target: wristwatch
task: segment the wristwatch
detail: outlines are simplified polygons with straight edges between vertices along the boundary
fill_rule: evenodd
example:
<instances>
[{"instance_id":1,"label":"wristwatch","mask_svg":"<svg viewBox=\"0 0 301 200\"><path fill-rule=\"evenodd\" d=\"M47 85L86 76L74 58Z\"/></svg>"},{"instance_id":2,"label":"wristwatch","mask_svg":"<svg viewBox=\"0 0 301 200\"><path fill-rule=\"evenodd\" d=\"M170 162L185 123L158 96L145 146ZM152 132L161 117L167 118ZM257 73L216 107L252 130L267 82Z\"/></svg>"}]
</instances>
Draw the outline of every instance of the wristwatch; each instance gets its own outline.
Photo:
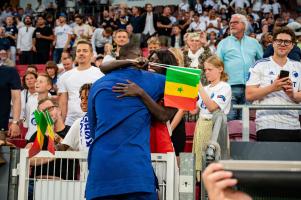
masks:
<instances>
[{"instance_id":1,"label":"wristwatch","mask_svg":"<svg viewBox=\"0 0 301 200\"><path fill-rule=\"evenodd\" d=\"M12 124L20 125L19 124L19 120L12 120Z\"/></svg>"}]
</instances>

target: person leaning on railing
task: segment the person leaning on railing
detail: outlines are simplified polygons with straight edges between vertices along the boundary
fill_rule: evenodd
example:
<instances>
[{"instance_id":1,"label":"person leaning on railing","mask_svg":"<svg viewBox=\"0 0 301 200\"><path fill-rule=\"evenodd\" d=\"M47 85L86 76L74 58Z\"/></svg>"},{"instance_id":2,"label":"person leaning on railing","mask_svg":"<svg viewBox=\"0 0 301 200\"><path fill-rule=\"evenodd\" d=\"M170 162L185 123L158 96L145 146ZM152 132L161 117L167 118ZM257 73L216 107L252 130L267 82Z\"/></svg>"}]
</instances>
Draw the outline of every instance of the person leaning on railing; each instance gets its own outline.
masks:
<instances>
[{"instance_id":1,"label":"person leaning on railing","mask_svg":"<svg viewBox=\"0 0 301 200\"><path fill-rule=\"evenodd\" d=\"M295 35L293 31L286 27L280 29L275 31L273 35L273 44L274 52L273 56L258 61L254 66L250 68L250 73L246 89L246 97L248 101L258 101L259 104L264 105L298 105L301 101L301 84L300 80L301 72L301 63L288 59L288 55L295 43ZM298 110L258 110L256 114L256 121L257 141L276 141L301 142L299 115ZM280 76L283 74L283 70L285 70L287 76Z\"/></svg>"},{"instance_id":2,"label":"person leaning on railing","mask_svg":"<svg viewBox=\"0 0 301 200\"><path fill-rule=\"evenodd\" d=\"M199 94L200 98L198 102L198 106L200 110L199 119L198 119L195 131L192 150L196 155L195 170L196 168L198 182L200 179L200 172L202 169L202 153L210 139L212 134L213 124L212 116L215 111L220 110L225 114L229 114L231 103L231 98L232 94L230 85L226 82L228 78L227 74L224 71L224 66L222 61L216 56L210 56L204 63L204 71L207 79L210 84L204 87L200 82L199 90Z\"/></svg>"}]
</instances>

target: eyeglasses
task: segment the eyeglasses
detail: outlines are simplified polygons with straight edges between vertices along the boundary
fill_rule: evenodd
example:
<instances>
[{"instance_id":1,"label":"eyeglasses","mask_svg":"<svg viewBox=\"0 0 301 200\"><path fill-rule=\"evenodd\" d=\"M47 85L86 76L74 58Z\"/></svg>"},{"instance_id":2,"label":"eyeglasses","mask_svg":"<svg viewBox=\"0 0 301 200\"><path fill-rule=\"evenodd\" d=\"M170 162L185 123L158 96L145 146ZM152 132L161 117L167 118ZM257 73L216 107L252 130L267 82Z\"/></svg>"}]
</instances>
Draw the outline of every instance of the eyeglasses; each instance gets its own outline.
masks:
<instances>
[{"instance_id":1,"label":"eyeglasses","mask_svg":"<svg viewBox=\"0 0 301 200\"><path fill-rule=\"evenodd\" d=\"M47 112L52 112L54 109L55 108L58 106L51 106L47 108L46 108L40 111L45 112L47 110L49 111Z\"/></svg>"},{"instance_id":2,"label":"eyeglasses","mask_svg":"<svg viewBox=\"0 0 301 200\"><path fill-rule=\"evenodd\" d=\"M293 43L291 42L293 41L289 40L275 39L274 42L278 45L280 45L285 44L283 45L288 46Z\"/></svg>"}]
</instances>

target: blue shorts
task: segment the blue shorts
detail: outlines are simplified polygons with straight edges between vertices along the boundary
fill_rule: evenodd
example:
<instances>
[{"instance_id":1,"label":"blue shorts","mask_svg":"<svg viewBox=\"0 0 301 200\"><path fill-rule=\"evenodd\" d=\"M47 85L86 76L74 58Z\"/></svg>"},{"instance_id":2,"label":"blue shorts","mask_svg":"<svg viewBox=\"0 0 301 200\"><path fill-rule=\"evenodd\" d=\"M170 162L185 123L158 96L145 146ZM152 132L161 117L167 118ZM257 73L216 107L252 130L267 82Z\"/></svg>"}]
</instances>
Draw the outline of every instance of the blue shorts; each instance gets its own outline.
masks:
<instances>
[{"instance_id":1,"label":"blue shorts","mask_svg":"<svg viewBox=\"0 0 301 200\"><path fill-rule=\"evenodd\" d=\"M158 194L156 192L152 193L144 192L138 192L136 193L132 193L117 195L108 196L95 198L91 200L158 200Z\"/></svg>"}]
</instances>

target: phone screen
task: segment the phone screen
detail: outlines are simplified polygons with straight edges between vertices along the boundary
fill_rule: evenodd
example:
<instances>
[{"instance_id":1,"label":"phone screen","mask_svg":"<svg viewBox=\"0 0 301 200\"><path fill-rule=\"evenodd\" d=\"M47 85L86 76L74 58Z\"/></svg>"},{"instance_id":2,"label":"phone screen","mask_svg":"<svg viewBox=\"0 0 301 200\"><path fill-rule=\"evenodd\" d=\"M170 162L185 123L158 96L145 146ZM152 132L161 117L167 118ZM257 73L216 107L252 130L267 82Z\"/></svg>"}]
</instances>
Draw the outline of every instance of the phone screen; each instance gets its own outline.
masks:
<instances>
[{"instance_id":1,"label":"phone screen","mask_svg":"<svg viewBox=\"0 0 301 200\"><path fill-rule=\"evenodd\" d=\"M281 79L289 76L289 71L283 70L281 70L280 73L279 78Z\"/></svg>"}]
</instances>

